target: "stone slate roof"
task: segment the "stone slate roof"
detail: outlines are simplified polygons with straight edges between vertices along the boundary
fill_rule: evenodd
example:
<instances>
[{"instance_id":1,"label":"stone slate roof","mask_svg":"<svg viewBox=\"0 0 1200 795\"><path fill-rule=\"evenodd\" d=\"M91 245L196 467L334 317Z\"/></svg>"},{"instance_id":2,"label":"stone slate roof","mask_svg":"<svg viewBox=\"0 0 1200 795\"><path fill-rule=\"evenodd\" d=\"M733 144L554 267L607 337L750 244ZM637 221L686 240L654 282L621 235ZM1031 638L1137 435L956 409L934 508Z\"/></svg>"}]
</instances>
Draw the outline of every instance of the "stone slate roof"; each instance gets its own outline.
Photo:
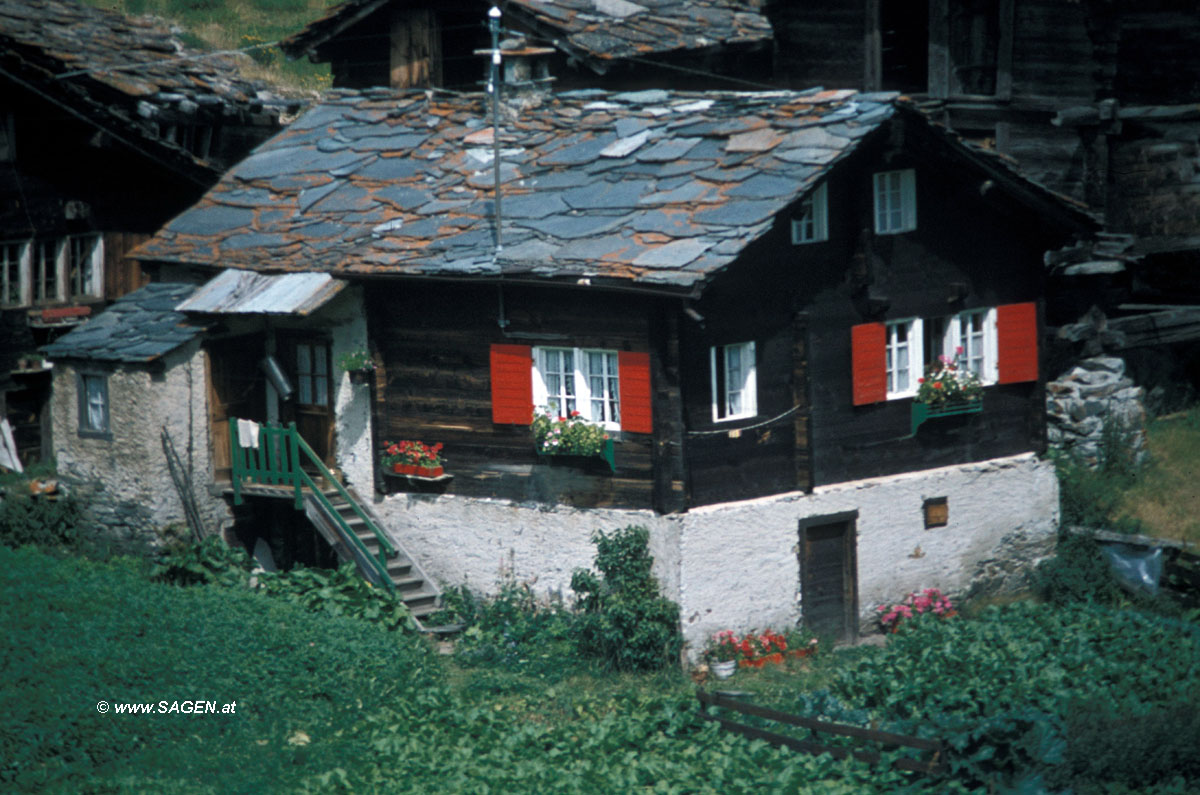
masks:
<instances>
[{"instance_id":1,"label":"stone slate roof","mask_svg":"<svg viewBox=\"0 0 1200 795\"><path fill-rule=\"evenodd\" d=\"M536 28L554 35L554 45L586 60L609 61L632 57L769 41L774 36L770 24L758 7L761 3L736 0L510 0L507 11Z\"/></svg>"},{"instance_id":2,"label":"stone slate roof","mask_svg":"<svg viewBox=\"0 0 1200 795\"><path fill-rule=\"evenodd\" d=\"M225 175L214 189L135 252L138 258L274 271L325 271L341 275L378 274L464 276L526 275L549 278L608 278L687 289L734 260L746 245L768 229L777 213L800 197L862 137L895 114L894 96L851 92L671 93L660 90L612 94L594 90L563 93L521 110L501 134L503 250L494 257L492 137L483 94L430 100L424 92L336 92Z\"/></svg>"},{"instance_id":3,"label":"stone slate roof","mask_svg":"<svg viewBox=\"0 0 1200 795\"><path fill-rule=\"evenodd\" d=\"M894 95L833 91L741 93L647 91L618 93L589 90L557 94L514 113L501 131L502 251L495 252L492 140L485 95L438 97L433 92L376 90L335 92L234 168L198 203L133 252L137 258L264 271L321 271L342 276L388 275L469 278L505 276L603 284L636 283L669 291L691 291L734 260L867 135L901 112L922 126L928 122ZM1003 171L1001 161L987 172L1062 211L1048 193ZM942 131L961 163L981 165L984 159Z\"/></svg>"},{"instance_id":4,"label":"stone slate roof","mask_svg":"<svg viewBox=\"0 0 1200 795\"><path fill-rule=\"evenodd\" d=\"M770 24L760 9L759 0L506 0L501 11L546 37L548 43L601 69L602 62L631 57L771 41L773 34ZM331 9L325 16L311 23L301 32L281 42L281 47L294 57L310 52L338 35L345 27L387 5L392 0L348 0ZM491 1L476 0L482 24ZM439 4L431 1L424 4L435 7Z\"/></svg>"},{"instance_id":5,"label":"stone slate roof","mask_svg":"<svg viewBox=\"0 0 1200 795\"><path fill-rule=\"evenodd\" d=\"M147 17L131 17L65 0L0 0L0 85L5 78L85 115L88 119L117 134L152 140L170 156L204 167L205 162L159 135L165 125L193 122L258 124L277 128L281 112L298 104L272 95L264 84L241 77L236 63L228 57L181 58L200 54L187 48L160 22Z\"/></svg>"},{"instance_id":6,"label":"stone slate roof","mask_svg":"<svg viewBox=\"0 0 1200 795\"><path fill-rule=\"evenodd\" d=\"M103 312L51 343L42 347L41 352L50 359L81 359L112 362L141 363L152 361L176 349L195 338L202 332L202 328L186 325L186 316L174 310L178 304L193 294L198 286L186 283L152 283L120 298Z\"/></svg>"}]
</instances>

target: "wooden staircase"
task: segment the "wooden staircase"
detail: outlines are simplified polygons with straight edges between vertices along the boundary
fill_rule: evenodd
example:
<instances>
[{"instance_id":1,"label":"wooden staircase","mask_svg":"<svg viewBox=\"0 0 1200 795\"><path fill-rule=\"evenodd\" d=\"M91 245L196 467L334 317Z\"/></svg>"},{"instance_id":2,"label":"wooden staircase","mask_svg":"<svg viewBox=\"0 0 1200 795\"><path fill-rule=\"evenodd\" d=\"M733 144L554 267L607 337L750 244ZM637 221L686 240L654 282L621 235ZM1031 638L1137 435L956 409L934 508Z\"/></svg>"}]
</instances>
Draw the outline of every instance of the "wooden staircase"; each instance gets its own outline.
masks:
<instances>
[{"instance_id":1,"label":"wooden staircase","mask_svg":"<svg viewBox=\"0 0 1200 795\"><path fill-rule=\"evenodd\" d=\"M439 609L440 591L409 554L394 540L391 552L382 549L380 539L359 514L366 513L377 528L381 525L376 516L351 489L346 488L350 501L333 488L323 492L326 500L342 520L330 522L326 514L328 509L309 494L305 499L305 512L314 525L344 559L354 560L366 579L386 588L387 584L378 581L384 573L392 589L407 606L421 628L423 620ZM353 552L360 545L376 562L382 557L386 564L382 574L378 567L364 565ZM359 543L347 543L343 536L346 529L353 533Z\"/></svg>"},{"instance_id":2,"label":"wooden staircase","mask_svg":"<svg viewBox=\"0 0 1200 795\"><path fill-rule=\"evenodd\" d=\"M298 433L293 422L285 427L274 425L260 425L257 447L241 447L238 442L238 420L234 417L230 422L231 456L231 491L235 505L240 505L245 494L292 498L296 510L303 510L310 521L344 560L353 560L366 580L397 595L410 610L420 629L425 630L422 620L438 610L440 590L405 550L381 529L382 524L366 502L333 475Z\"/></svg>"}]
</instances>

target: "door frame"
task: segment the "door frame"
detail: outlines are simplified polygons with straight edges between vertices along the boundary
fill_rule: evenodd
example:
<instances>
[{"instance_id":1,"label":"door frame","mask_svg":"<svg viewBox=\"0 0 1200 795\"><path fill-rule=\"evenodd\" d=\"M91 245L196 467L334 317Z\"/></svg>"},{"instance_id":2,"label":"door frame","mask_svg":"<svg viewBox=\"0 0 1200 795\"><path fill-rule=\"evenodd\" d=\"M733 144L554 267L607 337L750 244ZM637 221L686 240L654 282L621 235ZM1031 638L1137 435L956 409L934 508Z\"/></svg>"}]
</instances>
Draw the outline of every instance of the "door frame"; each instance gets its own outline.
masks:
<instances>
[{"instance_id":1,"label":"door frame","mask_svg":"<svg viewBox=\"0 0 1200 795\"><path fill-rule=\"evenodd\" d=\"M799 542L798 555L800 571L801 621L805 616L805 584L810 581L809 570L812 562L808 544L810 531L817 528L841 524L845 526L842 549L843 617L843 628L840 639L847 642L859 636L859 612L857 566L857 530L858 510L851 510L837 513L816 515L800 519L798 523Z\"/></svg>"}]
</instances>

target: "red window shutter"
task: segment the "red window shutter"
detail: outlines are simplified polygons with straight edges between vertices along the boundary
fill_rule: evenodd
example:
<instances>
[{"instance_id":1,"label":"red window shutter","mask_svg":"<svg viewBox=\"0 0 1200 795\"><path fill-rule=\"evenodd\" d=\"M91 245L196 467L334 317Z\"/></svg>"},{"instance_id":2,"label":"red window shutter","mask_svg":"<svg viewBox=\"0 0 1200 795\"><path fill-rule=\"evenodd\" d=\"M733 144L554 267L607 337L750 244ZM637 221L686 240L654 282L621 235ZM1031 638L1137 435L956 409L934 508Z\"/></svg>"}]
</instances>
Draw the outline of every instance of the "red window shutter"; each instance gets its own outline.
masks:
<instances>
[{"instance_id":1,"label":"red window shutter","mask_svg":"<svg viewBox=\"0 0 1200 795\"><path fill-rule=\"evenodd\" d=\"M886 350L886 326L881 323L870 323L853 326L851 330L852 354L852 397L854 405L864 405L884 401L887 395Z\"/></svg>"},{"instance_id":2,"label":"red window shutter","mask_svg":"<svg viewBox=\"0 0 1200 795\"><path fill-rule=\"evenodd\" d=\"M531 424L533 411L532 376L532 348L526 345L492 344L490 351L490 363L493 423L527 425Z\"/></svg>"},{"instance_id":3,"label":"red window shutter","mask_svg":"<svg viewBox=\"0 0 1200 795\"><path fill-rule=\"evenodd\" d=\"M652 399L650 379L650 355L645 353L618 351L620 418L621 430L626 431L644 433L652 433Z\"/></svg>"},{"instance_id":4,"label":"red window shutter","mask_svg":"<svg viewBox=\"0 0 1200 795\"><path fill-rule=\"evenodd\" d=\"M1037 306L1033 302L998 306L997 311L998 367L998 383L1002 384L1037 381L1039 368Z\"/></svg>"}]
</instances>

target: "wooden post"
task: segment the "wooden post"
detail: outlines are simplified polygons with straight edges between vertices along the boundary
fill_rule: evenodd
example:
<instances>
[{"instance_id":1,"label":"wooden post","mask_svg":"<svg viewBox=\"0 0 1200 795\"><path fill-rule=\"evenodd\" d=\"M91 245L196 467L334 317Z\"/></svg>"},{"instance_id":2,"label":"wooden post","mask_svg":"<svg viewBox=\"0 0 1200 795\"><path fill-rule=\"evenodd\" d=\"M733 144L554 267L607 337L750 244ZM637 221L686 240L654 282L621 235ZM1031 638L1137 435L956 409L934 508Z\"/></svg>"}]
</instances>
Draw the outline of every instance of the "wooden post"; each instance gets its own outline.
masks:
<instances>
[{"instance_id":1,"label":"wooden post","mask_svg":"<svg viewBox=\"0 0 1200 795\"><path fill-rule=\"evenodd\" d=\"M401 89L405 88L438 86L442 84L441 51L440 35L434 10L426 8L401 8L396 10L392 18L390 36L390 87Z\"/></svg>"}]
</instances>

